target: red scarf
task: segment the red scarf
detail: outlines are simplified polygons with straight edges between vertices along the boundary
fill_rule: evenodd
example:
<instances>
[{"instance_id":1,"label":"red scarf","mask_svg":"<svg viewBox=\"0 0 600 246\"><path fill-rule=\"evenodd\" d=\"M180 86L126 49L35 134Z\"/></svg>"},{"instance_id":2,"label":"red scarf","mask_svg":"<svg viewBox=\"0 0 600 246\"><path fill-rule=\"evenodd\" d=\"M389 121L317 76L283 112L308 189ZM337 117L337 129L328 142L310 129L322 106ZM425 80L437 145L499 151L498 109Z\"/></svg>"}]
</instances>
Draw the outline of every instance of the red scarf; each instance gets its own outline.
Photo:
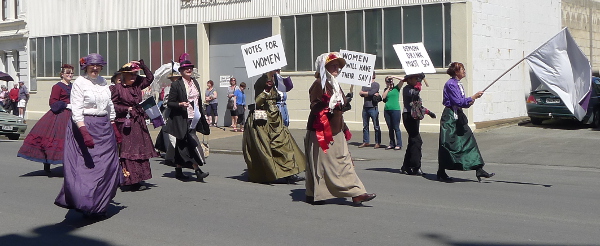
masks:
<instances>
[{"instance_id":1,"label":"red scarf","mask_svg":"<svg viewBox=\"0 0 600 246\"><path fill-rule=\"evenodd\" d=\"M330 111L329 107L325 107L317 113L317 117L313 123L313 128L315 129L318 143L326 154L329 147L329 143L333 142L333 135L331 129L331 127L329 122L328 115ZM322 100L327 106L331 97L326 91L322 96Z\"/></svg>"}]
</instances>

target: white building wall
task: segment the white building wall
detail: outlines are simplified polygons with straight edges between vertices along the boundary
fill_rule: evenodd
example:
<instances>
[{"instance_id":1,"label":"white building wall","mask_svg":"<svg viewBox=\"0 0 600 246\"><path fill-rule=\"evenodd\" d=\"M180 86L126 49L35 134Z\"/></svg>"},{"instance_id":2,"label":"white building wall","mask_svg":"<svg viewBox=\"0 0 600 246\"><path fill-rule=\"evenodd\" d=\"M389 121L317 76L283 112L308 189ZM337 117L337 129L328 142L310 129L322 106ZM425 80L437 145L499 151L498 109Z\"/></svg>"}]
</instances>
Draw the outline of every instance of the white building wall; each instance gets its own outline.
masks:
<instances>
[{"instance_id":1,"label":"white building wall","mask_svg":"<svg viewBox=\"0 0 600 246\"><path fill-rule=\"evenodd\" d=\"M469 96L483 89L499 76L521 59L533 51L561 30L561 0L472 0L472 26L473 30L472 49L472 71L467 71L467 80L473 84ZM526 63L522 62L487 90L484 95L473 107L473 122L479 122L527 116L525 102L530 90L529 69Z\"/></svg>"},{"instance_id":2,"label":"white building wall","mask_svg":"<svg viewBox=\"0 0 600 246\"><path fill-rule=\"evenodd\" d=\"M461 2L456 0L304 0L213 0L214 4L201 4L201 0L190 0L188 4L181 0L103 0L99 1L79 0L35 0L35 4L28 4L27 15L32 17L45 16L49 18L28 18L31 37L39 37L65 34L95 32L113 30L193 23L207 23L233 20L261 18L275 16L371 8L446 2ZM65 9L73 14L65 14Z\"/></svg>"}]
</instances>

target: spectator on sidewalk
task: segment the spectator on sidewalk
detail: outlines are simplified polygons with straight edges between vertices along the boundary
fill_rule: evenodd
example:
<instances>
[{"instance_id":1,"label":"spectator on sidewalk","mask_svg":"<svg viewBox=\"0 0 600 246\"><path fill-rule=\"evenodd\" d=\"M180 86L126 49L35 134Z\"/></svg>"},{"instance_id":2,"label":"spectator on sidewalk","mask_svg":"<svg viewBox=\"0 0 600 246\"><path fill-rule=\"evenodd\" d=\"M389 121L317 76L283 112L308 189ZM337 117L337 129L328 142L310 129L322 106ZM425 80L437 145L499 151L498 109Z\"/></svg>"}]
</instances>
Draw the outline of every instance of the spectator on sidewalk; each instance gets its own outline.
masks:
<instances>
[{"instance_id":1,"label":"spectator on sidewalk","mask_svg":"<svg viewBox=\"0 0 600 246\"><path fill-rule=\"evenodd\" d=\"M369 120L373 121L375 136L375 149L379 148L381 143L381 130L380 130L378 114L379 114L377 105L382 99L379 93L380 86L378 82L375 82L376 75L374 71L370 87L363 86L359 94L364 100L362 113L363 127L363 139L362 143L359 148L367 147L370 141L369 126Z\"/></svg>"},{"instance_id":2,"label":"spectator on sidewalk","mask_svg":"<svg viewBox=\"0 0 600 246\"><path fill-rule=\"evenodd\" d=\"M18 109L18 116L22 118L26 117L25 116L25 110L27 103L29 99L29 91L27 87L25 86L24 81L19 81L19 94L17 107Z\"/></svg>"}]
</instances>

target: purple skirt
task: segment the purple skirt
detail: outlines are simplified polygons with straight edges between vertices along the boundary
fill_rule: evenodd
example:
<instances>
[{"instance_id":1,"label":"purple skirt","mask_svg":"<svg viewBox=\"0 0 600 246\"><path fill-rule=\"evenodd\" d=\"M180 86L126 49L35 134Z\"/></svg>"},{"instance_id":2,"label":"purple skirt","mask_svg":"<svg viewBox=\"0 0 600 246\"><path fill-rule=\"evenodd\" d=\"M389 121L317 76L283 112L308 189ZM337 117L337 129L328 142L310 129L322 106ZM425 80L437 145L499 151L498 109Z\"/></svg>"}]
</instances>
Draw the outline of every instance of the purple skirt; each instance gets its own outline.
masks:
<instances>
[{"instance_id":1,"label":"purple skirt","mask_svg":"<svg viewBox=\"0 0 600 246\"><path fill-rule=\"evenodd\" d=\"M63 208L72 209L85 213L101 213L106 212L107 207L111 200L115 197L117 189L123 178L122 170L119 164L119 160L117 152L117 145L113 129L108 116L99 117L89 116L85 116L84 121L87 128L95 143L95 148L87 148L84 143L82 135L75 123L68 124L66 134L64 153L64 184L58 196L55 201L55 204Z\"/></svg>"}]
</instances>

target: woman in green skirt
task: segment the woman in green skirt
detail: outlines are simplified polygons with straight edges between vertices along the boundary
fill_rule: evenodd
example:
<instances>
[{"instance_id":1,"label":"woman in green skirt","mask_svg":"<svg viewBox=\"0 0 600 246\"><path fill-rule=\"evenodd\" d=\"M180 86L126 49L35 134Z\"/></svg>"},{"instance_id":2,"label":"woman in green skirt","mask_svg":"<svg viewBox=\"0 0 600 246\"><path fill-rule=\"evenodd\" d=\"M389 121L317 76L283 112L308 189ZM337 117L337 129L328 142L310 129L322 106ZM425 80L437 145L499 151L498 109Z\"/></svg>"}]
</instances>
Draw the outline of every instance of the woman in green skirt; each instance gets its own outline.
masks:
<instances>
[{"instance_id":1,"label":"woman in green skirt","mask_svg":"<svg viewBox=\"0 0 600 246\"><path fill-rule=\"evenodd\" d=\"M443 181L453 181L445 172L446 169L453 170L476 170L476 177L480 183L482 178L489 178L495 175L494 173L487 173L483 168L484 162L473 134L469 126L467 117L463 111L463 108L468 108L473 105L474 101L484 95L482 90L470 97L466 97L464 89L460 80L466 76L466 72L463 64L458 62L452 62L446 73L452 77L446 83L443 90L443 104L446 106L441 117L438 158L439 168L437 174L437 179Z\"/></svg>"}]
</instances>

